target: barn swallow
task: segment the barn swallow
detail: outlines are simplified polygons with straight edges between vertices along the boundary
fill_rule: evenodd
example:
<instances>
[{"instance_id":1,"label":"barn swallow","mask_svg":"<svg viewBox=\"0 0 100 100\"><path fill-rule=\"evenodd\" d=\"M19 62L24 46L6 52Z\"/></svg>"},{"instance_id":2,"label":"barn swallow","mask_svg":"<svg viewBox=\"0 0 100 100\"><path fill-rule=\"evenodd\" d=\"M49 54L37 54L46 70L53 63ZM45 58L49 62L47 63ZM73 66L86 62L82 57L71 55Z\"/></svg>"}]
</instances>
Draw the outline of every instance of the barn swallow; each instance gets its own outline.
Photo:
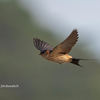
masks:
<instances>
[{"instance_id":1,"label":"barn swallow","mask_svg":"<svg viewBox=\"0 0 100 100\"><path fill-rule=\"evenodd\" d=\"M71 51L71 50L74 45L75 45L78 40L79 36L78 38L78 33L77 29L74 29L71 33L62 43L58 45L54 48L49 44L46 43L46 42L39 40L41 39L33 38L34 47L35 46L39 51L40 49L40 55L44 58L50 61L52 61L60 64L64 63L68 63L69 62L73 64L77 65L81 67L84 67L78 63L80 62L78 61L83 60L90 60L88 59L81 59L75 58L67 54Z\"/></svg>"}]
</instances>

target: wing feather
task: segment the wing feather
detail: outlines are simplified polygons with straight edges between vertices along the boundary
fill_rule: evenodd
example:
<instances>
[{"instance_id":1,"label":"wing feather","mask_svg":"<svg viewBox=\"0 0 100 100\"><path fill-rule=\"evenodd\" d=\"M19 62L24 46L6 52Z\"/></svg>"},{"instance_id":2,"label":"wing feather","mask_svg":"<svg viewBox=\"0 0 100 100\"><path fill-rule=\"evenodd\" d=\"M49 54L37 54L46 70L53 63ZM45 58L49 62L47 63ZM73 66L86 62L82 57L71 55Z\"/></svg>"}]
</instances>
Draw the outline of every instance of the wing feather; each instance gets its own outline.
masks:
<instances>
[{"instance_id":1,"label":"wing feather","mask_svg":"<svg viewBox=\"0 0 100 100\"><path fill-rule=\"evenodd\" d=\"M45 42L40 40L41 39L33 38L33 41L34 45L38 50L43 51L47 50L52 51L53 49L53 47Z\"/></svg>"},{"instance_id":2,"label":"wing feather","mask_svg":"<svg viewBox=\"0 0 100 100\"><path fill-rule=\"evenodd\" d=\"M55 47L51 53L51 54L55 55L60 53L64 53L65 54L69 53L72 48L76 43L78 40L78 33L76 29L72 31L72 32L62 43Z\"/></svg>"}]
</instances>

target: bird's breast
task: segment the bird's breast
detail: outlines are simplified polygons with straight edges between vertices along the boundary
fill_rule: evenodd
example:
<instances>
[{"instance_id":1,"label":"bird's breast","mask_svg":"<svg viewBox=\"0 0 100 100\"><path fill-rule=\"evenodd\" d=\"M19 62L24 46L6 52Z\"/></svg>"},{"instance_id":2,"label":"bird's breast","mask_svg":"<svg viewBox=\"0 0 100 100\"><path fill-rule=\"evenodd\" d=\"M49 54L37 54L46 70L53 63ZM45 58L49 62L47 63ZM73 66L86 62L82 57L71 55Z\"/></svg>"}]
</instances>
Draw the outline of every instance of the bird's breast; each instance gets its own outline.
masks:
<instances>
[{"instance_id":1,"label":"bird's breast","mask_svg":"<svg viewBox=\"0 0 100 100\"><path fill-rule=\"evenodd\" d=\"M72 56L65 54L61 55L50 55L44 56L44 58L50 61L52 61L58 63L64 63L71 62L71 60Z\"/></svg>"}]
</instances>

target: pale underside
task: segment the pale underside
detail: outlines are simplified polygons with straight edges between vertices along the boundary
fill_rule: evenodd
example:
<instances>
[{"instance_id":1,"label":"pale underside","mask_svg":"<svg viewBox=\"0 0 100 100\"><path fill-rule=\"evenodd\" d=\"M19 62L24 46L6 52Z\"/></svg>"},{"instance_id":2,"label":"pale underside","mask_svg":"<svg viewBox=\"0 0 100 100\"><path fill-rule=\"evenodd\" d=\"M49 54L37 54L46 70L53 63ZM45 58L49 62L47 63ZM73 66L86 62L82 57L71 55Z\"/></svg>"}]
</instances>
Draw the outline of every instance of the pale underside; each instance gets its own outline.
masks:
<instances>
[{"instance_id":1,"label":"pale underside","mask_svg":"<svg viewBox=\"0 0 100 100\"><path fill-rule=\"evenodd\" d=\"M60 54L56 56L53 56L48 54L44 54L40 56L42 56L42 57L50 61L62 64L63 63L71 62L72 60L72 56L70 56L66 54Z\"/></svg>"}]
</instances>

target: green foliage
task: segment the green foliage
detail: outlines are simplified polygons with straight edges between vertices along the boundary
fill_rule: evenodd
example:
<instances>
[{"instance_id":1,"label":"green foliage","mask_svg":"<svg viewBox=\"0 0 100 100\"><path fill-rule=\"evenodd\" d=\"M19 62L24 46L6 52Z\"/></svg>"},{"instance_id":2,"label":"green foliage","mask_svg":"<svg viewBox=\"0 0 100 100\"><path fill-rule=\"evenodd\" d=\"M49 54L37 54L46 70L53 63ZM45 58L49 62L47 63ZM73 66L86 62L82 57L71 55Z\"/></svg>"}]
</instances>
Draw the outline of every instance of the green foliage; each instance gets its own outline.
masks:
<instances>
[{"instance_id":1,"label":"green foliage","mask_svg":"<svg viewBox=\"0 0 100 100\"><path fill-rule=\"evenodd\" d=\"M12 0L13 1L7 2L0 2L0 56L0 84L8 84L12 85L17 84L19 85L19 88L0 88L0 98L1 100L5 100L9 98L11 100L64 100L100 100L100 79L99 75L100 71L100 65L95 61L81 61L80 63L84 66L83 68L76 66L72 64L66 64L62 65L47 61L37 54L39 54L39 51L34 47L33 42L33 37L35 38L36 37L48 42L49 43L54 46L60 43L62 41L57 42L54 38L55 38L52 32L45 30L47 29L41 29L37 24L34 17L34 21L31 20L29 14L25 11L20 8L16 2ZM74 47L70 54L76 57L76 56L82 58L90 58L90 56L87 51L82 51L80 48L84 46L82 45L76 45L78 46Z\"/></svg>"}]
</instances>

